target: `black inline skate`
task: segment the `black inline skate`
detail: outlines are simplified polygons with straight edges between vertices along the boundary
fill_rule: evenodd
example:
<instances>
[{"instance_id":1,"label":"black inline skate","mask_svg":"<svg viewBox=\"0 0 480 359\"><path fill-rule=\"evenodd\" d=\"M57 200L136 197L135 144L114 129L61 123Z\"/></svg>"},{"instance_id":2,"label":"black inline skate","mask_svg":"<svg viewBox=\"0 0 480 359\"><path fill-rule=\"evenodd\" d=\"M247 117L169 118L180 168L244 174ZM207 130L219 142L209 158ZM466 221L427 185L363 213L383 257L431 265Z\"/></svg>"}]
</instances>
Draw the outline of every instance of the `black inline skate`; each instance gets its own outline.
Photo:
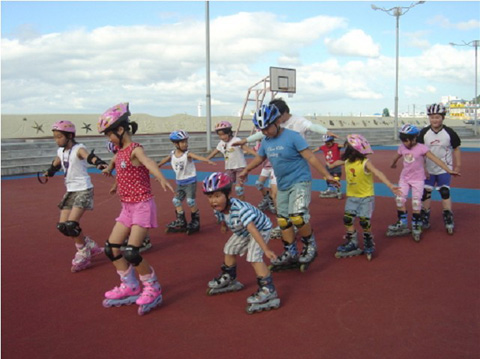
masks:
<instances>
[{"instance_id":1,"label":"black inline skate","mask_svg":"<svg viewBox=\"0 0 480 359\"><path fill-rule=\"evenodd\" d=\"M182 212L176 212L176 220L175 220L168 224L166 229L165 232L167 233L171 233L186 232L187 230L187 224L185 216L185 214L182 210Z\"/></svg>"},{"instance_id":2,"label":"black inline skate","mask_svg":"<svg viewBox=\"0 0 480 359\"><path fill-rule=\"evenodd\" d=\"M453 215L452 211L448 210L444 210L443 213L443 218L446 230L447 230L448 234L452 235L454 230L454 226Z\"/></svg>"},{"instance_id":3,"label":"black inline skate","mask_svg":"<svg viewBox=\"0 0 480 359\"><path fill-rule=\"evenodd\" d=\"M308 268L310 264L314 261L317 256L317 247L314 234L312 231L310 237L304 238L302 236L303 247L302 251L299 257L300 269L301 272L305 272Z\"/></svg>"},{"instance_id":4,"label":"black inline skate","mask_svg":"<svg viewBox=\"0 0 480 359\"><path fill-rule=\"evenodd\" d=\"M218 277L211 280L208 284L207 295L213 295L230 292L238 291L244 288L244 285L236 280L236 266L227 267L224 263L221 267L221 272Z\"/></svg>"},{"instance_id":5,"label":"black inline skate","mask_svg":"<svg viewBox=\"0 0 480 359\"><path fill-rule=\"evenodd\" d=\"M412 234L414 241L418 242L421 240L422 228L423 220L422 222L421 214L417 214L415 213L413 214L412 223Z\"/></svg>"},{"instance_id":6,"label":"black inline skate","mask_svg":"<svg viewBox=\"0 0 480 359\"><path fill-rule=\"evenodd\" d=\"M360 255L364 252L360 249L358 245L357 232L348 232L342 237L346 242L337 248L337 252L335 254L335 258L344 258L356 256Z\"/></svg>"},{"instance_id":7,"label":"black inline skate","mask_svg":"<svg viewBox=\"0 0 480 359\"><path fill-rule=\"evenodd\" d=\"M191 213L191 217L192 221L191 222L187 224L186 233L189 235L199 231L200 229L200 219L199 212L197 209L197 212L193 212Z\"/></svg>"},{"instance_id":8,"label":"black inline skate","mask_svg":"<svg viewBox=\"0 0 480 359\"><path fill-rule=\"evenodd\" d=\"M291 244L283 240L282 240L284 247L285 251L276 259L271 261L271 265L268 267L271 271L275 272L292 269L297 269L300 267L299 256L296 244L296 242L291 243Z\"/></svg>"},{"instance_id":9,"label":"black inline skate","mask_svg":"<svg viewBox=\"0 0 480 359\"><path fill-rule=\"evenodd\" d=\"M430 228L430 209L426 209L422 208L421 211L422 229L426 229Z\"/></svg>"},{"instance_id":10,"label":"black inline skate","mask_svg":"<svg viewBox=\"0 0 480 359\"><path fill-rule=\"evenodd\" d=\"M375 246L374 239L372 234L368 232L367 232L363 234L364 244L364 251L363 251L366 256L367 260L371 261L374 251L375 253Z\"/></svg>"}]
</instances>

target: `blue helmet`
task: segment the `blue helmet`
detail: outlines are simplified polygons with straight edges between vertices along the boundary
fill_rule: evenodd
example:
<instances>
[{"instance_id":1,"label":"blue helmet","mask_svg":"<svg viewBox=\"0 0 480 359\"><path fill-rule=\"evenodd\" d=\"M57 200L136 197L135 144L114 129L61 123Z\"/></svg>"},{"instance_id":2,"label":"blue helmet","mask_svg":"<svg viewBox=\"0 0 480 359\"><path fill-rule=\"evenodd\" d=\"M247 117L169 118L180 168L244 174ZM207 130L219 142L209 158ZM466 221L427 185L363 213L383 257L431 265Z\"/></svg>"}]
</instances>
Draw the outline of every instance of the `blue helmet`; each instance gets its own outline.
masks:
<instances>
[{"instance_id":1,"label":"blue helmet","mask_svg":"<svg viewBox=\"0 0 480 359\"><path fill-rule=\"evenodd\" d=\"M261 130L265 129L276 121L281 115L280 111L278 109L275 105L262 105L262 107L256 111L252 120L254 124L257 129Z\"/></svg>"},{"instance_id":2,"label":"blue helmet","mask_svg":"<svg viewBox=\"0 0 480 359\"><path fill-rule=\"evenodd\" d=\"M188 133L186 131L181 130L177 131L172 131L169 137L172 142L179 142L185 140L187 140L189 137Z\"/></svg>"},{"instance_id":3,"label":"blue helmet","mask_svg":"<svg viewBox=\"0 0 480 359\"><path fill-rule=\"evenodd\" d=\"M324 136L323 134L323 141L325 142L334 141L335 138L333 136L325 134Z\"/></svg>"},{"instance_id":4,"label":"blue helmet","mask_svg":"<svg viewBox=\"0 0 480 359\"><path fill-rule=\"evenodd\" d=\"M399 131L400 134L411 135L418 135L419 133L419 131L417 127L413 125L409 124L404 124Z\"/></svg>"}]
</instances>

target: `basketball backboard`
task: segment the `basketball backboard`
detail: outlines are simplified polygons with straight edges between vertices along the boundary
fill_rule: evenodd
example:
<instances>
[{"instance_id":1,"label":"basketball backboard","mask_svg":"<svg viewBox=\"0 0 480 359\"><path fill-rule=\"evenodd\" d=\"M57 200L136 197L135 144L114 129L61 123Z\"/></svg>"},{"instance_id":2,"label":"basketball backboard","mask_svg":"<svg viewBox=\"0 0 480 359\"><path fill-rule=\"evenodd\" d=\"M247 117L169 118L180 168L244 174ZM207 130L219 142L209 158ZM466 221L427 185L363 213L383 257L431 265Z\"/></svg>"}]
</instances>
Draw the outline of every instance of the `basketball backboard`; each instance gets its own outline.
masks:
<instances>
[{"instance_id":1,"label":"basketball backboard","mask_svg":"<svg viewBox=\"0 0 480 359\"><path fill-rule=\"evenodd\" d=\"M270 67L270 90L274 92L292 93L296 93L296 71L295 69L275 67Z\"/></svg>"}]
</instances>

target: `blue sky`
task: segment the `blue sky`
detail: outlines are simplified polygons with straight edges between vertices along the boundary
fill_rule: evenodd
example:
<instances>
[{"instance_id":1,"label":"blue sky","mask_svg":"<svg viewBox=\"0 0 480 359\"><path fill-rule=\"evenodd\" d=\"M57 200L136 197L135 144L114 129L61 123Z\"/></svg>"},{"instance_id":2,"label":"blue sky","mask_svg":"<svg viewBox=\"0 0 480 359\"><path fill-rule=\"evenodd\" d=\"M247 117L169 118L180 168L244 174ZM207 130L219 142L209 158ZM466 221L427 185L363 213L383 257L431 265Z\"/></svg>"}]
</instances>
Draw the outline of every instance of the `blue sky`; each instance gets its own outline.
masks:
<instances>
[{"instance_id":1,"label":"blue sky","mask_svg":"<svg viewBox=\"0 0 480 359\"><path fill-rule=\"evenodd\" d=\"M2 113L15 114L40 113L98 113L118 102L129 101L133 112L164 116L182 113L197 115L199 104L205 105L205 1L85 2L29 2L1 1L2 59ZM269 66L295 68L297 72L297 94L287 99L293 112L304 115L372 114L386 107L393 113L395 84L395 17L371 9L371 4L387 9L397 6L408 7L412 2L340 1L210 1L212 115L236 115L242 107L248 88L269 74ZM454 96L468 100L474 97L474 49L470 47L451 47L448 42L460 43L480 39L480 3L476 1L427 1L400 17L400 61L399 112L421 111L427 103L440 102L443 96Z\"/></svg>"}]
</instances>

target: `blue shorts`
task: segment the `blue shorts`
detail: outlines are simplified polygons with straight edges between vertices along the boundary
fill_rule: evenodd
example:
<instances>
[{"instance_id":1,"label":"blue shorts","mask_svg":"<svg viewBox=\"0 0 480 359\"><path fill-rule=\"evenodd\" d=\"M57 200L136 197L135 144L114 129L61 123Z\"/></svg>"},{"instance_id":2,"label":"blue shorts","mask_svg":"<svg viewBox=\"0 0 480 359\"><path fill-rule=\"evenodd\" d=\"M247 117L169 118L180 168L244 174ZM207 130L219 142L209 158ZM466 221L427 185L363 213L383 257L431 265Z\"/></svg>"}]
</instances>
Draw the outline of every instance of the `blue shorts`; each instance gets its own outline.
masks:
<instances>
[{"instance_id":1,"label":"blue shorts","mask_svg":"<svg viewBox=\"0 0 480 359\"><path fill-rule=\"evenodd\" d=\"M428 179L425 180L425 189L431 190L435 189L438 190L442 187L450 188L451 179L451 175L448 173L441 173L443 174L436 175L430 174Z\"/></svg>"},{"instance_id":2,"label":"blue shorts","mask_svg":"<svg viewBox=\"0 0 480 359\"><path fill-rule=\"evenodd\" d=\"M370 196L368 197L347 197L345 205L345 213L348 213L358 217L362 217L371 218L374 210L375 200L375 196Z\"/></svg>"},{"instance_id":3,"label":"blue shorts","mask_svg":"<svg viewBox=\"0 0 480 359\"><path fill-rule=\"evenodd\" d=\"M305 223L308 223L310 218L309 210L309 206L311 199L311 181L306 182L300 182L295 184L287 190L278 190L277 195L277 216L287 218L294 214L302 214Z\"/></svg>"}]
</instances>

